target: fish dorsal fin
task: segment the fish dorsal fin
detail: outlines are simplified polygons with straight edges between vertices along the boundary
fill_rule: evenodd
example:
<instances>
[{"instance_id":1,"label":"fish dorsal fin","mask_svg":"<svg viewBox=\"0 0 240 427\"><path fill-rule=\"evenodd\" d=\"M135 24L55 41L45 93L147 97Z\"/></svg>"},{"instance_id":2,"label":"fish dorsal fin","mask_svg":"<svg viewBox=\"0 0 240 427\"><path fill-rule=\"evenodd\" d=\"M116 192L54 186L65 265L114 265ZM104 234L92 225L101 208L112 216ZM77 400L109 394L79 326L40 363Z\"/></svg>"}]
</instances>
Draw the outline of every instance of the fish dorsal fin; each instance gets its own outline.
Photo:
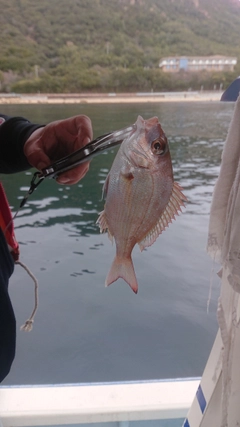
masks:
<instances>
[{"instance_id":1,"label":"fish dorsal fin","mask_svg":"<svg viewBox=\"0 0 240 427\"><path fill-rule=\"evenodd\" d=\"M147 234L142 241L138 242L141 252L145 248L152 245L160 234L165 230L175 217L175 215L179 215L179 212L182 212L181 208L187 200L187 199L181 191L182 189L178 183L174 182L171 196L165 208L158 221L152 229Z\"/></svg>"}]
</instances>

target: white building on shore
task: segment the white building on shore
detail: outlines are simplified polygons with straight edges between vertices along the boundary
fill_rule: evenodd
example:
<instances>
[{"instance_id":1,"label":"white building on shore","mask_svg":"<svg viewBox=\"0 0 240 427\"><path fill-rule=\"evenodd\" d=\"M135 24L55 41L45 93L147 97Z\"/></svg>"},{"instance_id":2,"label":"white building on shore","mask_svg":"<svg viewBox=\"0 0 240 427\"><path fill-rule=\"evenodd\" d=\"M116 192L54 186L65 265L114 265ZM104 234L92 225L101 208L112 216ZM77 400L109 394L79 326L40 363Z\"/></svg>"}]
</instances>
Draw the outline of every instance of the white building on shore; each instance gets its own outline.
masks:
<instances>
[{"instance_id":1,"label":"white building on shore","mask_svg":"<svg viewBox=\"0 0 240 427\"><path fill-rule=\"evenodd\" d=\"M233 57L218 55L212 56L179 56L165 57L161 59L159 63L159 67L165 72L169 72L173 73L182 70L191 72L195 72L204 70L209 71L233 71L234 67L237 63L237 58Z\"/></svg>"}]
</instances>

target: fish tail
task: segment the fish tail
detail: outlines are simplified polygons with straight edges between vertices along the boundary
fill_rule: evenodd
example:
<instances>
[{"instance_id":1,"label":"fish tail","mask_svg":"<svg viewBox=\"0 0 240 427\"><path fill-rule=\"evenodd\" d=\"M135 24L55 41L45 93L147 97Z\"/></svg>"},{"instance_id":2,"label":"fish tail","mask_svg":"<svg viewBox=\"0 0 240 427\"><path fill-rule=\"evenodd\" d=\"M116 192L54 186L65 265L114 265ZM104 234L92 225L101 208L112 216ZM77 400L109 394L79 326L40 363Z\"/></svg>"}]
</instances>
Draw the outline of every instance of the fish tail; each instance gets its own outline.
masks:
<instances>
[{"instance_id":1,"label":"fish tail","mask_svg":"<svg viewBox=\"0 0 240 427\"><path fill-rule=\"evenodd\" d=\"M128 283L132 290L137 294L138 290L138 285L134 269L133 263L131 257L127 258L121 258L117 256L116 256L113 262L105 282L105 286L108 286L119 278L120 278L124 279L126 283Z\"/></svg>"}]
</instances>

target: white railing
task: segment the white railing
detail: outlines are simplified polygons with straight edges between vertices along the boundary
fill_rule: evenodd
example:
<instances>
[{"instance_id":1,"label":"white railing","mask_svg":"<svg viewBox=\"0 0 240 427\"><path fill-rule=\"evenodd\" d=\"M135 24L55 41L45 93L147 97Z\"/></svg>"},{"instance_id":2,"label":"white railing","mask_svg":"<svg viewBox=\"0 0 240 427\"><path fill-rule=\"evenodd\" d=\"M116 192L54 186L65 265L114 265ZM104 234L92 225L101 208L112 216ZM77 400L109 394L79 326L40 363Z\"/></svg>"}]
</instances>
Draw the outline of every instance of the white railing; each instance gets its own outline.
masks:
<instances>
[{"instance_id":1,"label":"white railing","mask_svg":"<svg viewBox=\"0 0 240 427\"><path fill-rule=\"evenodd\" d=\"M4 427L73 424L105 422L164 419L185 418L193 400L199 384L199 379L122 383L57 385L43 386L22 386L0 387L0 426Z\"/></svg>"}]
</instances>

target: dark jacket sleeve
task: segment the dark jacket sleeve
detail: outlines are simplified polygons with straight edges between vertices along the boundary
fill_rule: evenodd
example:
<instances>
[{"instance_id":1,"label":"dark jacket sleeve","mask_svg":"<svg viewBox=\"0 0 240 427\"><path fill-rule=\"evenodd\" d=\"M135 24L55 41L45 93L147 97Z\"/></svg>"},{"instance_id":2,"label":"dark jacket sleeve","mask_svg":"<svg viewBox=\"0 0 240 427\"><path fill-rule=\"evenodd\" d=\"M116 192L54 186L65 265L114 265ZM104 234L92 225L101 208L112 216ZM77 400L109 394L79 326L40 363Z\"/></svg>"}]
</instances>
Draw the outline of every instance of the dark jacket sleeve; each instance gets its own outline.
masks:
<instances>
[{"instance_id":1,"label":"dark jacket sleeve","mask_svg":"<svg viewBox=\"0 0 240 427\"><path fill-rule=\"evenodd\" d=\"M10 370L13 361L15 356L16 334L16 324L15 317L10 299L8 292L8 282L10 277L13 272L14 266L14 262L12 257L9 251L5 238L0 227L0 382L7 376Z\"/></svg>"},{"instance_id":2,"label":"dark jacket sleeve","mask_svg":"<svg viewBox=\"0 0 240 427\"><path fill-rule=\"evenodd\" d=\"M28 162L24 154L23 149L25 143L31 134L42 125L34 124L30 122L26 119L22 117L11 117L4 115L0 113L0 173L10 173L19 172L31 168L31 166Z\"/></svg>"}]
</instances>

